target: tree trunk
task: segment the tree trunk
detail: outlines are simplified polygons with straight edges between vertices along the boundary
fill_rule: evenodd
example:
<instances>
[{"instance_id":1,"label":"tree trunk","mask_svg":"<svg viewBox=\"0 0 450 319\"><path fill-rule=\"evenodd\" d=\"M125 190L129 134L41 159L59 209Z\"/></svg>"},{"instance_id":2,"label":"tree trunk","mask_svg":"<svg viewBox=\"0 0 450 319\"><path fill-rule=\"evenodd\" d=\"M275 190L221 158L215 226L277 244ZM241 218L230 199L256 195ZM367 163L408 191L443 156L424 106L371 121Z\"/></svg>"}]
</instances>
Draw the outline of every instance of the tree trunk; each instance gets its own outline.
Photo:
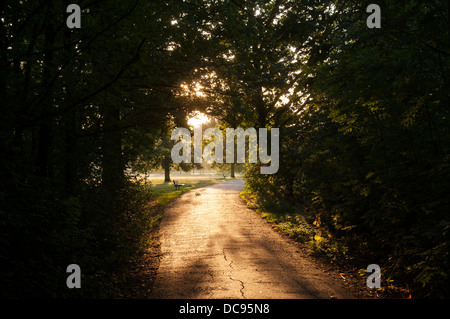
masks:
<instances>
[{"instance_id":1,"label":"tree trunk","mask_svg":"<svg viewBox=\"0 0 450 319\"><path fill-rule=\"evenodd\" d=\"M77 150L77 146L76 131L77 126L76 115L75 110L70 110L65 116L65 155L64 178L64 182L65 190L67 194L72 194L76 188L77 180L77 174L78 168L77 157L79 158Z\"/></svg>"},{"instance_id":2,"label":"tree trunk","mask_svg":"<svg viewBox=\"0 0 450 319\"><path fill-rule=\"evenodd\" d=\"M105 189L111 193L118 191L122 186L125 178L124 173L124 166L121 143L121 134L119 125L120 115L120 110L114 106L108 106L104 108L104 130L102 147L103 149L102 178L102 184Z\"/></svg>"},{"instance_id":3,"label":"tree trunk","mask_svg":"<svg viewBox=\"0 0 450 319\"><path fill-rule=\"evenodd\" d=\"M171 182L170 176L171 158L170 156L165 156L163 163L164 173L165 171L165 177L164 182Z\"/></svg>"},{"instance_id":4,"label":"tree trunk","mask_svg":"<svg viewBox=\"0 0 450 319\"><path fill-rule=\"evenodd\" d=\"M50 126L45 123L40 125L38 133L38 138L37 161L37 175L43 177L50 177L49 156L50 151L52 142L51 141L51 135Z\"/></svg>"},{"instance_id":5,"label":"tree trunk","mask_svg":"<svg viewBox=\"0 0 450 319\"><path fill-rule=\"evenodd\" d=\"M233 142L234 142L233 149L234 147L234 155L233 162L231 164L230 172L230 176L231 178L235 178L235 167L237 160L237 144L236 137Z\"/></svg>"},{"instance_id":6,"label":"tree trunk","mask_svg":"<svg viewBox=\"0 0 450 319\"><path fill-rule=\"evenodd\" d=\"M170 166L166 167L165 168L165 180L163 181L167 182L171 182L170 175Z\"/></svg>"},{"instance_id":7,"label":"tree trunk","mask_svg":"<svg viewBox=\"0 0 450 319\"><path fill-rule=\"evenodd\" d=\"M43 69L42 76L42 93L44 96L42 102L42 115L53 109L53 89L51 81L54 75L55 67L53 52L53 47L55 39L55 34L54 27L51 21L48 21L45 27L44 49L45 53L42 68ZM37 175L44 177L48 177L52 176L49 160L52 147L52 129L51 124L53 119L49 118L46 122L41 123L38 130L38 146L36 162L37 164ZM53 7L50 3L49 6L47 15L51 16L53 11Z\"/></svg>"}]
</instances>

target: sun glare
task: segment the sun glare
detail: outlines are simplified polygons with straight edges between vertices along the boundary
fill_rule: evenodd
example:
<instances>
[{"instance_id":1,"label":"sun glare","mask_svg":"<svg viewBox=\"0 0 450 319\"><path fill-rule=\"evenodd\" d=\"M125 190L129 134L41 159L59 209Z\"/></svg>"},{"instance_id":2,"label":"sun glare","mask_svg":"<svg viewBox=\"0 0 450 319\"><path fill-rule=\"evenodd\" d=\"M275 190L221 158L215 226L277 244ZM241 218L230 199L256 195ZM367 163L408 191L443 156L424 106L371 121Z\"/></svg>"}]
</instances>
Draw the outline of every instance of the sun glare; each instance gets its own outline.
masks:
<instances>
[{"instance_id":1,"label":"sun glare","mask_svg":"<svg viewBox=\"0 0 450 319\"><path fill-rule=\"evenodd\" d=\"M188 121L188 124L193 127L196 127L201 125L210 121L209 117L204 114L200 112L196 111L193 116L190 117Z\"/></svg>"}]
</instances>

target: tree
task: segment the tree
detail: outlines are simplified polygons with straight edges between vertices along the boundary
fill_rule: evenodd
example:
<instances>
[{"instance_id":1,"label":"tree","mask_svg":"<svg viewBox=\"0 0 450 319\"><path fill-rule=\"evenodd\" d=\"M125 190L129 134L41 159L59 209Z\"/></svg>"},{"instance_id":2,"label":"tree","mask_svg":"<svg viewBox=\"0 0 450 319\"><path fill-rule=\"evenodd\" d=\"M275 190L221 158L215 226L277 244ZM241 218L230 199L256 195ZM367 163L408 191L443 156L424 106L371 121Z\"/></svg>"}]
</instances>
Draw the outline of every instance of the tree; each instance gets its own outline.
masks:
<instances>
[{"instance_id":1,"label":"tree","mask_svg":"<svg viewBox=\"0 0 450 319\"><path fill-rule=\"evenodd\" d=\"M80 260L85 278L95 278L93 286L84 286L84 294L102 295L99 283L111 282L114 275L107 271L125 262L138 241L129 228L141 229L136 220L143 212L124 171L128 163L136 159L142 149L136 146L138 142L151 142L153 137L177 111L178 106L168 102L193 67L192 63L184 64L183 55L194 61L199 60L192 50L175 51L171 45L173 41L190 41L171 22L183 15L182 4L177 1L128 2L118 1L81 2L82 26L79 30L66 27L66 6L70 3L42 1L4 1L0 6L0 32L2 36L0 48L0 65L2 76L0 81L1 107L0 134L2 138L0 159L2 228L1 239L6 248L1 258L6 270L1 273L2 286L9 296L64 296L68 291L60 291L61 278L55 274L65 273L63 268L66 261Z\"/></svg>"},{"instance_id":2,"label":"tree","mask_svg":"<svg viewBox=\"0 0 450 319\"><path fill-rule=\"evenodd\" d=\"M325 2L309 7L303 4L294 5L284 21L284 32L287 42L302 51L301 82L308 95L307 104L286 121L281 158L281 168L276 178L264 180L250 171L247 175L247 182L263 203L266 197L301 203L320 218L320 226L334 238L339 238L361 254L375 255L385 262L387 276L408 281L420 294L423 286L435 287L435 295L446 295L448 291L444 284L448 265L444 250L448 247L447 217L444 212L448 211L448 159L448 96L447 75L449 66L447 13L449 2L419 3L412 1L394 4L386 1L381 4L383 20L381 29L367 29L365 9L370 2L333 4ZM365 243L365 249L361 249L361 242Z\"/></svg>"}]
</instances>

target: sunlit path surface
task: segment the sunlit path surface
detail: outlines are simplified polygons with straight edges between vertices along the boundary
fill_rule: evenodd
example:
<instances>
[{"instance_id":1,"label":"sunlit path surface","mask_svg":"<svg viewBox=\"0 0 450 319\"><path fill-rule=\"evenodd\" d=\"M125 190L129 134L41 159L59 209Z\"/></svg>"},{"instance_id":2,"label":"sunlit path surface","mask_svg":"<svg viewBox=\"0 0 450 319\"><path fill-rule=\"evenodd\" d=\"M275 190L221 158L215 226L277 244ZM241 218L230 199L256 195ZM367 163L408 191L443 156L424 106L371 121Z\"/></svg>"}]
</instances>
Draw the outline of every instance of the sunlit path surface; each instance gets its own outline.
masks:
<instances>
[{"instance_id":1,"label":"sunlit path surface","mask_svg":"<svg viewBox=\"0 0 450 319\"><path fill-rule=\"evenodd\" d=\"M253 211L247 208L238 195L245 185L242 179L228 181L188 192L177 199L168 206L161 224L160 232L161 246L163 256L153 290L153 298L330 298L351 298L352 294L344 288L336 277L320 269L293 244L277 233Z\"/></svg>"}]
</instances>

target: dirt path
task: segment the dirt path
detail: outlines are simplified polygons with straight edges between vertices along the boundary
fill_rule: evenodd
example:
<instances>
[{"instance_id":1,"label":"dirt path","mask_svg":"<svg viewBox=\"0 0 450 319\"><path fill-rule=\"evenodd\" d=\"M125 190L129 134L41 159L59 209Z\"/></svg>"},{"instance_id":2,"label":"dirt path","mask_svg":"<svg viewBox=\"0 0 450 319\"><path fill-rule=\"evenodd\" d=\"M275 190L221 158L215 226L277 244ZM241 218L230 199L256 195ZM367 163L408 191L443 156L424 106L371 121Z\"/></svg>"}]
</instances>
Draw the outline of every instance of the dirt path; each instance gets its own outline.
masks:
<instances>
[{"instance_id":1,"label":"dirt path","mask_svg":"<svg viewBox=\"0 0 450 319\"><path fill-rule=\"evenodd\" d=\"M351 292L343 286L337 275L330 272L325 272L291 242L277 233L253 211L247 208L239 195L244 185L243 180L232 180L187 192L167 206L160 228L161 249L163 254L153 289L152 298L259 298L263 299L294 298L353 298Z\"/></svg>"}]
</instances>

